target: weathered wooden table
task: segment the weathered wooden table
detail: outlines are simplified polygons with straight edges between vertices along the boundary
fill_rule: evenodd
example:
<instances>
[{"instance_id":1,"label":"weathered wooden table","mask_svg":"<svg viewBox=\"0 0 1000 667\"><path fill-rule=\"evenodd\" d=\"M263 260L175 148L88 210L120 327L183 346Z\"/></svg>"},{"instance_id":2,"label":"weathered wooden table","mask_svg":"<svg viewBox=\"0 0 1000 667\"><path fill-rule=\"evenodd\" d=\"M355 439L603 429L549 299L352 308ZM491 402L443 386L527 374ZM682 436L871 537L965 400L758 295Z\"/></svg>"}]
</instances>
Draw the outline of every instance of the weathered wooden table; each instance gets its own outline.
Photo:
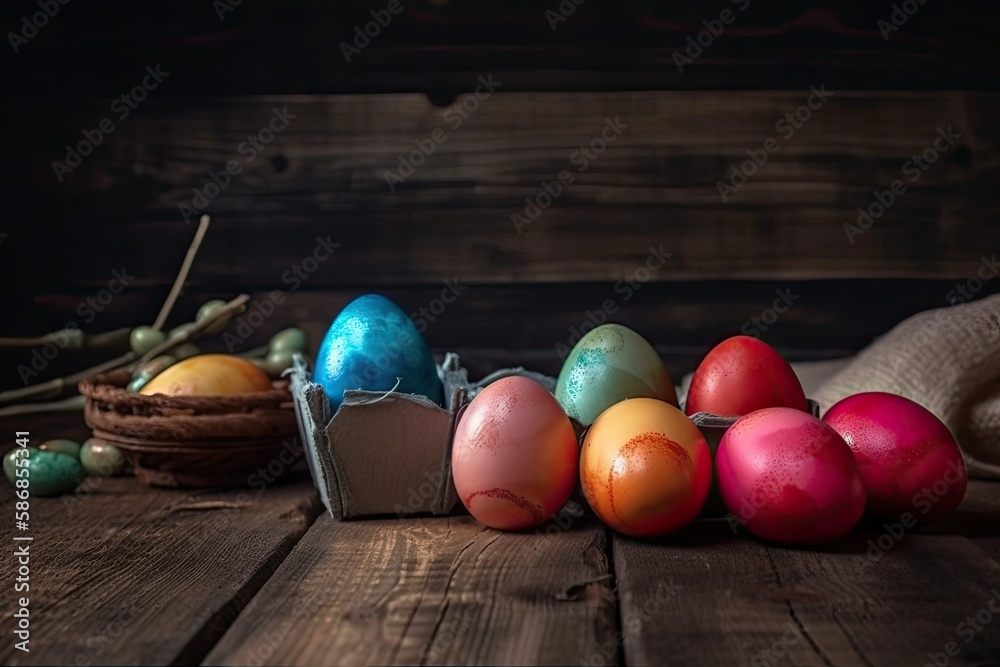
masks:
<instances>
[{"instance_id":1,"label":"weathered wooden table","mask_svg":"<svg viewBox=\"0 0 1000 667\"><path fill-rule=\"evenodd\" d=\"M464 516L336 522L322 508L307 476L301 472L290 481L238 491L174 491L145 488L133 478L91 479L75 496L31 500L29 530L8 532L6 554L27 543L30 593L14 593L17 559L5 558L1 664L223 664L246 665L434 664L877 665L1000 665L1000 483L973 482L961 510L948 521L919 531L872 525L821 549L793 549L734 536L725 520L701 521L667 540L639 541L616 536L589 516L571 513L533 533L500 533ZM79 419L35 418L0 420L9 438L31 422L35 443L56 436L87 437ZM14 649L12 614L21 594L30 598L30 654ZM1 504L13 527L14 501L8 485ZM34 539L12 543L12 533Z\"/></svg>"}]
</instances>

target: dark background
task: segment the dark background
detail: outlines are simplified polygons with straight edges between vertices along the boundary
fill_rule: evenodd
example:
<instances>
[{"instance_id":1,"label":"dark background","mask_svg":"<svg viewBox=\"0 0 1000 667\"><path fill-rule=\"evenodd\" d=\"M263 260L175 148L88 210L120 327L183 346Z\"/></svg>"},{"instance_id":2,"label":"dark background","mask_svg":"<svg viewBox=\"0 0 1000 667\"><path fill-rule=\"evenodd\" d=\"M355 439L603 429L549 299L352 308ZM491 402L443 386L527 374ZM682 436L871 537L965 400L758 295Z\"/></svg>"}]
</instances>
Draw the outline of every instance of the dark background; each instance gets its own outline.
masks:
<instances>
[{"instance_id":1,"label":"dark background","mask_svg":"<svg viewBox=\"0 0 1000 667\"><path fill-rule=\"evenodd\" d=\"M450 278L469 286L423 332L434 351L458 350L476 376L511 362L555 374L560 362L556 347L611 297L615 319L636 328L658 346L675 374L690 369L705 350L772 306L778 288L800 296L761 336L793 359L837 357L856 351L910 313L947 304L949 291L969 280L1000 247L997 6L989 2L928 0L886 41L876 25L893 14L892 2L768 2L753 0L743 13L729 0L690 3L585 1L553 31L546 16L559 2L413 0L348 64L340 47L387 2L245 1L223 13L209 0L153 3L69 1L15 55L6 36L1 46L3 157L0 161L0 272L6 293L0 335L38 335L75 321L92 333L153 322L195 230L177 210L232 159L243 169L206 208L214 220L170 325L187 322L204 299L284 289L286 300L244 346L248 350L291 323L306 327L315 343L342 306L361 293L378 290L412 313L432 303ZM853 243L843 229L898 177L906 160L932 144L939 127L952 126L962 138ZM566 168L577 180L520 235L509 218ZM726 203L715 184L773 135L782 146ZM449 138L393 193L384 175L439 127ZM116 128L60 183L51 165L108 116ZM727 7L737 18L680 74L672 56ZM569 157L617 115L630 128L581 174ZM821 84L835 95L785 141L773 126ZM123 267L137 278L88 324L75 310ZM265 126L276 106L297 116L251 163L238 150L239 143ZM661 244L672 259L626 301L613 287ZM157 64L170 75L122 121L110 106ZM281 276L312 253L319 235L341 246L295 291ZM489 74L503 85L453 130L448 110ZM35 380L66 374L118 353L59 354ZM40 12L37 2L5 2L0 10L3 32L22 31L22 17ZM23 386L16 368L31 356L20 351L0 353L0 387ZM974 296L1000 292L1000 280L991 279Z\"/></svg>"}]
</instances>

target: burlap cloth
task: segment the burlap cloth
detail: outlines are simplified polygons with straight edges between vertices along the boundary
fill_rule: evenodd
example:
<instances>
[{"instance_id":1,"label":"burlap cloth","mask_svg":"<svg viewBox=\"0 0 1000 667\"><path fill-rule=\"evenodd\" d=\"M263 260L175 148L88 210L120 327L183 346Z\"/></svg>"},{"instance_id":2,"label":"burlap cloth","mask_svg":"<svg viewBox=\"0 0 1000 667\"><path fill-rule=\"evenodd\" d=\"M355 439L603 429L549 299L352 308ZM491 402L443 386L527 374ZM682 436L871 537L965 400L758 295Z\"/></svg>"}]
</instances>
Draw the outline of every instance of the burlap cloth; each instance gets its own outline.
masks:
<instances>
[{"instance_id":1,"label":"burlap cloth","mask_svg":"<svg viewBox=\"0 0 1000 667\"><path fill-rule=\"evenodd\" d=\"M903 321L853 358L792 364L808 396L820 404L822 414L837 401L851 394L869 391L884 391L905 396L925 406L943 421L956 437L966 457L970 475L1000 480L1000 294L964 304L922 312ZM688 373L677 394L684 400L690 381Z\"/></svg>"},{"instance_id":2,"label":"burlap cloth","mask_svg":"<svg viewBox=\"0 0 1000 667\"><path fill-rule=\"evenodd\" d=\"M1000 479L1000 294L968 303L922 312L903 321L860 353L841 370L825 381L811 397L819 402L823 412L839 400L851 394L868 391L884 391L901 395L922 404L942 420L956 437L965 455L970 475Z\"/></svg>"}]
</instances>

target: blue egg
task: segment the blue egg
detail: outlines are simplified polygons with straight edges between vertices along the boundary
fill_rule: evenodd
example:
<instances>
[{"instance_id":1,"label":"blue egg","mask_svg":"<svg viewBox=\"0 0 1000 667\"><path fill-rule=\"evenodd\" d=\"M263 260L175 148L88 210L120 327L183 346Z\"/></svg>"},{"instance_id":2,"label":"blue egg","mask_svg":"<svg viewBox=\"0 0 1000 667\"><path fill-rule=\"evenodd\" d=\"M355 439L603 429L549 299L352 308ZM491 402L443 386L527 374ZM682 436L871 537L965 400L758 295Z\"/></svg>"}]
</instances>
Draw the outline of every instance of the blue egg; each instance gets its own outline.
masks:
<instances>
[{"instance_id":1,"label":"blue egg","mask_svg":"<svg viewBox=\"0 0 1000 667\"><path fill-rule=\"evenodd\" d=\"M321 344L316 361L313 381L323 386L330 402L331 411L335 412L342 402L344 390L359 389L375 391L390 391L397 383L397 378L402 378L394 391L425 396L439 405L443 404L443 388L430 349L407 315L393 302L379 295L369 294L355 299L344 308L332 323Z\"/></svg>"}]
</instances>

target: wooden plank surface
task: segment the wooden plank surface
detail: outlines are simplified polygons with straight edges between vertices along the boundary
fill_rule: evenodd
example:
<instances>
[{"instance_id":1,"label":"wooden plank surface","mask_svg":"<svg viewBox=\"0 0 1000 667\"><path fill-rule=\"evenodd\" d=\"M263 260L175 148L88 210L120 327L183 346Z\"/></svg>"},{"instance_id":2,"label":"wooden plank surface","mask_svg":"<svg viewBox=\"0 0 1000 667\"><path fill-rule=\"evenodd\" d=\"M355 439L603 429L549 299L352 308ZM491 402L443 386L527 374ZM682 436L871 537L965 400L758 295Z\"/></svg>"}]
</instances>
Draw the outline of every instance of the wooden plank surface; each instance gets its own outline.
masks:
<instances>
[{"instance_id":1,"label":"wooden plank surface","mask_svg":"<svg viewBox=\"0 0 1000 667\"><path fill-rule=\"evenodd\" d=\"M469 517L392 519L337 523L324 513L205 660L207 664L355 665L362 664L585 664L607 652L613 665L617 660L615 608L608 576L605 530L590 520L573 519L564 531L555 525L532 533L503 533L486 528Z\"/></svg>"},{"instance_id":2,"label":"wooden plank surface","mask_svg":"<svg viewBox=\"0 0 1000 667\"><path fill-rule=\"evenodd\" d=\"M152 490L132 478L90 478L71 496L31 499L29 531L30 543L30 653L18 651L9 640L0 647L0 664L135 665L197 662L272 573L319 513L319 502L310 480L299 475L298 480L239 491ZM2 419L5 433L31 425L32 445L55 436L86 437L85 428L58 426L67 422L66 417L26 417ZM8 519L14 514L14 496L6 482L0 509ZM18 601L13 591L0 600L4 617L10 618Z\"/></svg>"},{"instance_id":3,"label":"wooden plank surface","mask_svg":"<svg viewBox=\"0 0 1000 667\"><path fill-rule=\"evenodd\" d=\"M886 528L868 527L819 549L794 549L733 536L729 524L721 520L697 523L676 537L658 542L642 542L614 536L614 564L620 596L625 658L628 664L707 665L924 665L929 655L955 649L947 664L980 665L1000 655L1000 627L986 623L977 632L962 624L988 606L1000 581L1000 565L956 530L976 513L978 530L996 533L996 505L988 518L963 506L950 522L893 538ZM973 489L996 498L1000 484L975 481ZM676 589L676 594L660 602L650 581Z\"/></svg>"}]
</instances>

